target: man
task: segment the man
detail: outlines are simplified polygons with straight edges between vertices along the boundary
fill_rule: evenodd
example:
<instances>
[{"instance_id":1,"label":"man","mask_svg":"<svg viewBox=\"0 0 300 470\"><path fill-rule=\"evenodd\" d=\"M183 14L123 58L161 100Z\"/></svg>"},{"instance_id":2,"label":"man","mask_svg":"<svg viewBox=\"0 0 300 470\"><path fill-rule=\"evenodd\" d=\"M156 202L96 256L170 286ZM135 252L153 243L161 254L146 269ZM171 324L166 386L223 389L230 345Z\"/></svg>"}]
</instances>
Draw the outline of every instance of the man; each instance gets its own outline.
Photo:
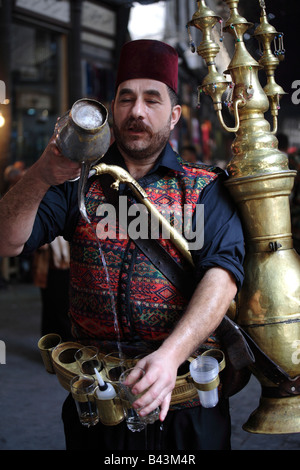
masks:
<instances>
[{"instance_id":1,"label":"man","mask_svg":"<svg viewBox=\"0 0 300 470\"><path fill-rule=\"evenodd\" d=\"M103 158L104 163L121 165L145 188L150 202L178 207L188 202L194 213L197 204L204 204L204 246L192 252L195 268L194 277L198 284L190 301L173 285L129 239L106 239L99 242L106 261L109 279L98 255L98 243L94 235L101 218L98 214L99 207L108 201L104 181L97 177L89 181L86 196L86 206L93 230L79 213L77 203L77 184L65 181L76 178L80 172L79 165L66 159L59 151L53 137L41 157L28 171L15 190L7 194L0 207L1 227L0 254L14 256L24 251L30 251L62 234L71 244L71 279L70 312L75 340L85 343L97 343L102 350L114 348L119 338L122 348L147 344L152 352L139 360L139 366L146 370L146 374L136 387L136 393L149 389L136 403L142 416L160 406L160 420L165 423L161 433L159 421L147 428L148 443L142 434L128 431L124 422L117 426L105 427L100 424L88 430L80 426L70 397L64 406L65 429L68 449L131 449L156 448L185 450L192 449L228 449L230 428L228 405L221 400L218 406L210 410L202 409L196 400L169 408L179 366L206 341L220 323L243 280L243 236L240 222L222 184L224 175L219 171L184 163L173 151L168 142L170 133L180 118L181 109L176 100L178 68L177 52L167 44L150 40L128 42L122 49L112 110L115 142ZM158 240L182 267L185 263L183 257L169 240ZM121 188L122 194L127 196L129 203L134 201L132 193L126 188ZM115 329L112 298L119 325L118 338Z\"/></svg>"}]
</instances>

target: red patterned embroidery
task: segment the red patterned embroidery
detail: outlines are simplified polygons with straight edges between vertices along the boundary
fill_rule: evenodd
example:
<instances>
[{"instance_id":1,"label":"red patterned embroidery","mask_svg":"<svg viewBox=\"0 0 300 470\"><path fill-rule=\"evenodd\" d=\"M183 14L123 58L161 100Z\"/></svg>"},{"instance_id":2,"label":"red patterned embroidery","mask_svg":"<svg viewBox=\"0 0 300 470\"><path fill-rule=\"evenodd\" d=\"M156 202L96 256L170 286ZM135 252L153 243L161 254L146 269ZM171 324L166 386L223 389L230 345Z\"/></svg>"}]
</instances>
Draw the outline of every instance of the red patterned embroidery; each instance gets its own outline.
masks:
<instances>
[{"instance_id":1,"label":"red patterned embroidery","mask_svg":"<svg viewBox=\"0 0 300 470\"><path fill-rule=\"evenodd\" d=\"M113 341L117 339L115 326L114 309L118 318L119 340L129 341L137 337L142 341L161 341L168 335L186 308L186 300L181 294L152 264L135 246L133 242L127 239L108 239L100 241L100 246L105 259L109 281L102 260L95 234L99 218L96 214L98 205L107 202L97 180L92 183L86 197L86 206L93 229L81 218L76 229L71 246L71 307L70 312L74 327L74 335L80 341ZM165 210L180 211L183 204L189 204L190 216L194 211L200 193L204 187L217 177L215 173L201 168L185 165L186 175L171 171L158 181L150 184L146 189L149 199L159 210L163 205ZM159 240L162 244L179 263L183 263L182 256L169 240Z\"/></svg>"}]
</instances>

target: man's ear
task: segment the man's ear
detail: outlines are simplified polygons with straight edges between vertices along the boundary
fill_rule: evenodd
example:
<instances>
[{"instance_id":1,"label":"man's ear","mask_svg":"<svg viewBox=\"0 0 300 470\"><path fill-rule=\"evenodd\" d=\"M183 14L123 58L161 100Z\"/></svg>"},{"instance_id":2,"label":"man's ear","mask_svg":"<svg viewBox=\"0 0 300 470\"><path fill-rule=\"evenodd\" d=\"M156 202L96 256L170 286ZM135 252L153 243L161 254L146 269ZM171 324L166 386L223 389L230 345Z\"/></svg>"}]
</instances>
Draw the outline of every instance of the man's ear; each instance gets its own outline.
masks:
<instances>
[{"instance_id":1,"label":"man's ear","mask_svg":"<svg viewBox=\"0 0 300 470\"><path fill-rule=\"evenodd\" d=\"M172 131L179 120L181 115L181 106L179 105L177 105L172 108L171 119L171 129Z\"/></svg>"}]
</instances>

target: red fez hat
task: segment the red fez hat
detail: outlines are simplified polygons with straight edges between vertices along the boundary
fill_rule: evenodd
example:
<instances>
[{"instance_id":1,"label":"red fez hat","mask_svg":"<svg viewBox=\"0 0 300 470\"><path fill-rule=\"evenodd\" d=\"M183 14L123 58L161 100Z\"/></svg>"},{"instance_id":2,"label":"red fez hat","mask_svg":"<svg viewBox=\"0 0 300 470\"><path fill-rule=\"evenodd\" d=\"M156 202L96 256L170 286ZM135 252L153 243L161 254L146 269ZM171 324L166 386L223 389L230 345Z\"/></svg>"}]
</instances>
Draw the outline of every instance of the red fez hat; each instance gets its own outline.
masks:
<instances>
[{"instance_id":1,"label":"red fez hat","mask_svg":"<svg viewBox=\"0 0 300 470\"><path fill-rule=\"evenodd\" d=\"M116 89L123 81L140 78L146 78L160 81L166 84L177 93L178 77L178 55L175 49L168 44L155 40L142 39L129 42L122 47L118 71L116 83Z\"/></svg>"}]
</instances>

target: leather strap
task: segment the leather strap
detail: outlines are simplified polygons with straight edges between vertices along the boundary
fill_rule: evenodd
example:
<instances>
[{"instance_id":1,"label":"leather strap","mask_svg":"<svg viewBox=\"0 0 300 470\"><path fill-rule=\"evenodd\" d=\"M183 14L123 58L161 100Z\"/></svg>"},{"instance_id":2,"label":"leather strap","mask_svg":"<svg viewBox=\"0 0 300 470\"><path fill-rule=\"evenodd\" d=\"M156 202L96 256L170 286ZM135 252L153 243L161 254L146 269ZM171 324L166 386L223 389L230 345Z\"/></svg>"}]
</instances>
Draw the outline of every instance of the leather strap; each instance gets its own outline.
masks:
<instances>
[{"instance_id":1,"label":"leather strap","mask_svg":"<svg viewBox=\"0 0 300 470\"><path fill-rule=\"evenodd\" d=\"M164 276L187 298L189 299L193 293L195 288L195 279L191 269L189 268L183 269L177 262L162 246L157 240L150 237L146 239L141 239L141 238L132 240L141 251ZM111 188L111 184L114 180L109 174L103 174L99 176L102 188L106 198L109 202L113 204L116 210L116 214L118 214L118 192ZM127 219L129 223L131 219L128 215Z\"/></svg>"},{"instance_id":2,"label":"leather strap","mask_svg":"<svg viewBox=\"0 0 300 470\"><path fill-rule=\"evenodd\" d=\"M265 354L248 334L242 329L240 329L248 344L255 358L255 362L254 367L279 388L269 387L262 388L263 396L283 397L300 394L300 376L292 378L279 366L274 362Z\"/></svg>"}]
</instances>

